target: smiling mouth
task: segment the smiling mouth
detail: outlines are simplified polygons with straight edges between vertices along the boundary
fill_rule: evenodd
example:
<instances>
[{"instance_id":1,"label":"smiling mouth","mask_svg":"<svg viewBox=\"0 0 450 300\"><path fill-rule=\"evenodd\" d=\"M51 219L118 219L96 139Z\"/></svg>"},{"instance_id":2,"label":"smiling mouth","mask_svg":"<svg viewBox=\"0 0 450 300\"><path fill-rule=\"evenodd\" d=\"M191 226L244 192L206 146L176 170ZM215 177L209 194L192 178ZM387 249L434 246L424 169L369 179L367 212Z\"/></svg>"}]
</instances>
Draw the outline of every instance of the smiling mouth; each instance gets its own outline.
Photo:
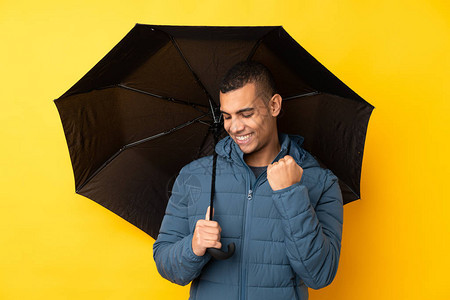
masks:
<instances>
[{"instance_id":1,"label":"smiling mouth","mask_svg":"<svg viewBox=\"0 0 450 300\"><path fill-rule=\"evenodd\" d=\"M253 134L246 134L248 135L235 136L236 140L239 142L244 143L248 141L252 135Z\"/></svg>"}]
</instances>

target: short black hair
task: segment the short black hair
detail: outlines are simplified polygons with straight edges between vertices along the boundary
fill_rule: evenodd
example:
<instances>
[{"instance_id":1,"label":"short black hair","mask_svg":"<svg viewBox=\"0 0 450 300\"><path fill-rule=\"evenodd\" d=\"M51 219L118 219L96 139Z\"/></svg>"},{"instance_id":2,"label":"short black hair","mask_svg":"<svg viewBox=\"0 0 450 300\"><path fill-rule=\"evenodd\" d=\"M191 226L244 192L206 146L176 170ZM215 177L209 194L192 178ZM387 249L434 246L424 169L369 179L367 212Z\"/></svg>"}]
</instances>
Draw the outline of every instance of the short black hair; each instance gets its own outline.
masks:
<instances>
[{"instance_id":1,"label":"short black hair","mask_svg":"<svg viewBox=\"0 0 450 300\"><path fill-rule=\"evenodd\" d=\"M262 64L256 61L246 60L247 61L242 61L236 64L226 73L221 82L219 88L222 93L226 93L241 88L248 83L255 83L257 91L257 93L261 94L267 101L271 99L274 94L276 94L276 86L272 75L268 68Z\"/></svg>"}]
</instances>

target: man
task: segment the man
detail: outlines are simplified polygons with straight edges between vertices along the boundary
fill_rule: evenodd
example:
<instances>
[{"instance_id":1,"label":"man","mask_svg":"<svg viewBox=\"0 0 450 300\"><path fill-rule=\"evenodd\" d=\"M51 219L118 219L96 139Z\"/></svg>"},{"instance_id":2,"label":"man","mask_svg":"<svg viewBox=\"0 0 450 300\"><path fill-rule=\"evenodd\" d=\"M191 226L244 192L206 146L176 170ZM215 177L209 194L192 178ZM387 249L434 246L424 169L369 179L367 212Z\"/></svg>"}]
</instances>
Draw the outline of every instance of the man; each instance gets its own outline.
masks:
<instances>
[{"instance_id":1,"label":"man","mask_svg":"<svg viewBox=\"0 0 450 300\"><path fill-rule=\"evenodd\" d=\"M163 277L178 284L185 285L192 281L190 299L308 299L308 287L316 289L329 285L336 274L339 260L343 217L342 197L337 178L328 170L322 169L310 154L301 148L302 137L277 134L276 118L281 110L282 98L276 91L270 72L262 65L256 62L246 61L236 65L227 73L220 87L220 107L224 120L224 127L229 135L218 143L215 149L218 155L215 196L214 221L208 220L212 156L193 161L182 169L175 183L158 238L154 245L154 257L158 270ZM206 252L207 248L222 248L232 242L236 244L236 253L227 260L215 260Z\"/></svg>"}]
</instances>

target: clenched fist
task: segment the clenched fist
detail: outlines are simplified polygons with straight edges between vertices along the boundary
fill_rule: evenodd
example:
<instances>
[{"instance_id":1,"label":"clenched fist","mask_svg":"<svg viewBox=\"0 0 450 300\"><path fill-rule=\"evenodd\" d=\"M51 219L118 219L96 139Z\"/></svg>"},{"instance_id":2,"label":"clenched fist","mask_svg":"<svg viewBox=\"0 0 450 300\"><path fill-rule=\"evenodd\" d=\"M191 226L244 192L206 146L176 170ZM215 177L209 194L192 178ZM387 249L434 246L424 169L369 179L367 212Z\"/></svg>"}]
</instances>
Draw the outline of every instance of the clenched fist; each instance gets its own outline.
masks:
<instances>
[{"instance_id":1,"label":"clenched fist","mask_svg":"<svg viewBox=\"0 0 450 300\"><path fill-rule=\"evenodd\" d=\"M219 249L223 246L220 242L220 234L222 230L218 222L209 220L210 214L210 207L208 207L206 215L204 220L201 219L197 221L192 241L192 248L195 255L199 256L203 256L205 253L207 248L217 248Z\"/></svg>"},{"instance_id":2,"label":"clenched fist","mask_svg":"<svg viewBox=\"0 0 450 300\"><path fill-rule=\"evenodd\" d=\"M298 182L300 182L303 172L303 170L295 161L291 156L287 155L278 161L269 165L267 168L267 178L270 185L273 191L280 190Z\"/></svg>"}]
</instances>

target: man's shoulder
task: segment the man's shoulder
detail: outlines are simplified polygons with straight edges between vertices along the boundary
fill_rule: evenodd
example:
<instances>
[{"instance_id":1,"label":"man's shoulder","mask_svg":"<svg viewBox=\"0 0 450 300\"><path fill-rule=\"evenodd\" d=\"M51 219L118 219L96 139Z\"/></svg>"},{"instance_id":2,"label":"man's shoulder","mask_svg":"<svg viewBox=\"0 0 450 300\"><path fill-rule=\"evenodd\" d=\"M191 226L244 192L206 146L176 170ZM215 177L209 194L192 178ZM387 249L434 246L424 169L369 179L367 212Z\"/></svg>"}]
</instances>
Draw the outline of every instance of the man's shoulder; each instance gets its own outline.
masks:
<instances>
[{"instance_id":1,"label":"man's shoulder","mask_svg":"<svg viewBox=\"0 0 450 300\"><path fill-rule=\"evenodd\" d=\"M309 152L303 148L303 137L295 135L286 135L288 140L289 148L288 154L292 156L294 159L303 169L308 168L320 168L321 166L318 160Z\"/></svg>"},{"instance_id":2,"label":"man's shoulder","mask_svg":"<svg viewBox=\"0 0 450 300\"><path fill-rule=\"evenodd\" d=\"M293 156L296 161L303 169L308 171L304 173L306 177L311 177L311 183L317 184L321 183L325 183L331 181L335 181L336 177L331 170L326 167L318 158L305 149L303 147L303 137L293 135L289 135L291 142L290 152L289 154Z\"/></svg>"},{"instance_id":3,"label":"man's shoulder","mask_svg":"<svg viewBox=\"0 0 450 300\"><path fill-rule=\"evenodd\" d=\"M190 174L194 173L203 174L207 171L211 172L212 168L212 160L213 156L209 154L209 156L202 157L192 161L191 162L187 164L181 169L180 174L186 173L190 173Z\"/></svg>"}]
</instances>

